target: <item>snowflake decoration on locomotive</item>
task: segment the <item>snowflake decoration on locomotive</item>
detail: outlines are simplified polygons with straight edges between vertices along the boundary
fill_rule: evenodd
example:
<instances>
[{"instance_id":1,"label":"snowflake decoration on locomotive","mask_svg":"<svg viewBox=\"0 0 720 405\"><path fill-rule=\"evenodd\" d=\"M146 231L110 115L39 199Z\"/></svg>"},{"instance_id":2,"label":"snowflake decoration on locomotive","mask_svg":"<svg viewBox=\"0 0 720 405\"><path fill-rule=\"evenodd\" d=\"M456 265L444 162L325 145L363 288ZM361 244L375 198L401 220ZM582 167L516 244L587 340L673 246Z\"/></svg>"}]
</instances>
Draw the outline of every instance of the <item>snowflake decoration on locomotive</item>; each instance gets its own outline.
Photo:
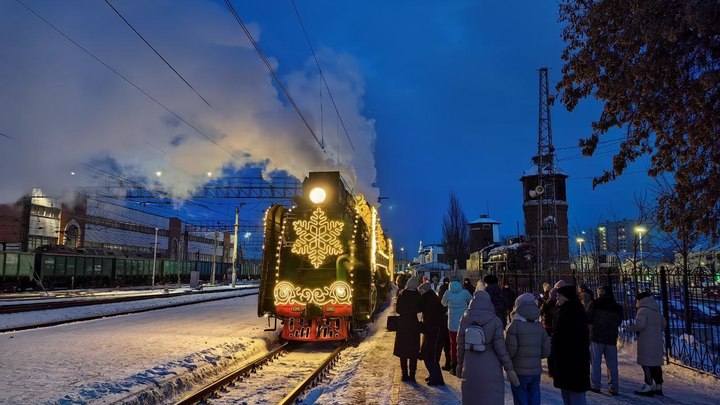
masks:
<instances>
[{"instance_id":1,"label":"snowflake decoration on locomotive","mask_svg":"<svg viewBox=\"0 0 720 405\"><path fill-rule=\"evenodd\" d=\"M297 220L293 222L293 227L298 237L292 247L292 252L299 255L307 255L311 263L315 269L319 268L328 256L333 255L338 255L343 253L343 248L338 238L342 231L344 224L340 221L335 221L329 220L321 208L317 207L312 214L309 220Z\"/></svg>"}]
</instances>

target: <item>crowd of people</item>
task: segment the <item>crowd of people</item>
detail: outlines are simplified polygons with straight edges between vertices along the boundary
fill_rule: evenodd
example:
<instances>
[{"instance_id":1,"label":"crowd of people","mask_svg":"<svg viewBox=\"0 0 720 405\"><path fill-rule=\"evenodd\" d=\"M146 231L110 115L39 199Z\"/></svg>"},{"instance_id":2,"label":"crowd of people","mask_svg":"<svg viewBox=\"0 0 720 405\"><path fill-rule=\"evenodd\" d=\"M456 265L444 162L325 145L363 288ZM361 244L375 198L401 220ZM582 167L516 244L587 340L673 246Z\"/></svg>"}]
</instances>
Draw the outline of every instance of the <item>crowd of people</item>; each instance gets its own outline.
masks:
<instances>
[{"instance_id":1,"label":"crowd of people","mask_svg":"<svg viewBox=\"0 0 720 405\"><path fill-rule=\"evenodd\" d=\"M399 289L396 301L398 324L393 354L401 359L402 381L414 384L418 360L422 360L429 374L426 383L431 386L445 386L444 370L450 373L450 378L461 378L462 404L504 404L505 388L503 373L510 383L515 405L536 405L541 403L540 381L543 373L542 360L547 359L548 375L559 390L565 405L585 405L587 391L601 393L603 361L607 370L608 395L620 395L619 386L617 342L623 315L622 306L617 303L609 286L599 286L594 293L585 285L568 285L563 279L552 285L545 283L539 299L532 293L517 295L507 284L501 288L497 277L489 273L474 287L469 278L434 280L400 275L396 281ZM646 396L662 395L662 372L663 356L662 333L666 323L653 296L648 291L637 295L637 313L635 321L626 331L638 334L637 361L644 373L644 385L634 394ZM444 352L444 367L439 366Z\"/></svg>"}]
</instances>

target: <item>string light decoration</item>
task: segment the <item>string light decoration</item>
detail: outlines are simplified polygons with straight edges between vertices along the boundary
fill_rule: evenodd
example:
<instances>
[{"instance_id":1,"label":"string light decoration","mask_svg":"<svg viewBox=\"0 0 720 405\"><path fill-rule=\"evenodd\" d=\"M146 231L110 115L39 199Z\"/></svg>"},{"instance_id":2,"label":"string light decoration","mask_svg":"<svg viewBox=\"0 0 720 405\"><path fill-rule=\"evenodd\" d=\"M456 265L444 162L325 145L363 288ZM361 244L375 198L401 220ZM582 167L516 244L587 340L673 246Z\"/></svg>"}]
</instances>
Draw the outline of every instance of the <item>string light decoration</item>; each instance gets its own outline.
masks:
<instances>
[{"instance_id":1,"label":"string light decoration","mask_svg":"<svg viewBox=\"0 0 720 405\"><path fill-rule=\"evenodd\" d=\"M276 285L274 291L275 305L301 305L314 304L320 306L328 304L336 305L343 304L352 304L352 298L351 287L346 283L342 281L336 281L328 287L314 288L315 289L296 287L291 282L283 281Z\"/></svg>"},{"instance_id":2,"label":"string light decoration","mask_svg":"<svg viewBox=\"0 0 720 405\"><path fill-rule=\"evenodd\" d=\"M342 231L344 223L340 221L333 221L329 220L322 209L318 207L313 212L309 220L297 220L292 223L297 236L291 251L296 254L301 255L307 255L314 268L318 269L329 255L338 255L343 253L343 249L338 237Z\"/></svg>"}]
</instances>

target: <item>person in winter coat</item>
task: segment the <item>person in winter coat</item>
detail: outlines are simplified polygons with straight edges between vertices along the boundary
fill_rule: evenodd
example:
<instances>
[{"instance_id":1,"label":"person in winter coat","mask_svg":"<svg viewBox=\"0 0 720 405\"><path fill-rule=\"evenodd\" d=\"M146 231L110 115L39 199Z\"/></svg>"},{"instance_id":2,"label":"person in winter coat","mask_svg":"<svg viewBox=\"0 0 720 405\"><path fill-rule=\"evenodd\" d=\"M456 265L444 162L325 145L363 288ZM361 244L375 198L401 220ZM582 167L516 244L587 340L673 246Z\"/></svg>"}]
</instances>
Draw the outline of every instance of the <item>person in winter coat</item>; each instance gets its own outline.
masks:
<instances>
[{"instance_id":1,"label":"person in winter coat","mask_svg":"<svg viewBox=\"0 0 720 405\"><path fill-rule=\"evenodd\" d=\"M438 291L438 295L441 300L446 292L448 291L451 280L447 277L443 278L442 283L439 288Z\"/></svg>"},{"instance_id":2,"label":"person in winter coat","mask_svg":"<svg viewBox=\"0 0 720 405\"><path fill-rule=\"evenodd\" d=\"M587 315L590 326L591 378L591 390L599 394L601 385L601 368L602 358L604 355L609 377L609 393L614 396L619 395L618 364L617 348L618 330L623 318L623 309L615 300L609 286L602 286L597 289L597 298L590 303Z\"/></svg>"},{"instance_id":3,"label":"person in winter coat","mask_svg":"<svg viewBox=\"0 0 720 405\"><path fill-rule=\"evenodd\" d=\"M593 300L593 295L586 284L580 284L578 287L578 295L581 302L587 314L589 307Z\"/></svg>"},{"instance_id":4,"label":"person in winter coat","mask_svg":"<svg viewBox=\"0 0 720 405\"><path fill-rule=\"evenodd\" d=\"M417 314L421 312L421 296L417 289L419 283L417 277L414 276L407 280L405 287L399 294L396 301L396 311L399 315L398 320L398 325L395 337L393 356L394 355L400 358L402 375L401 380L403 381L414 382L417 366L418 355L420 351L420 329Z\"/></svg>"},{"instance_id":5,"label":"person in winter coat","mask_svg":"<svg viewBox=\"0 0 720 405\"><path fill-rule=\"evenodd\" d=\"M513 306L515 301L517 297L517 295L514 290L513 291L509 284L505 283L502 288L502 292L505 299L505 307L507 311L513 310Z\"/></svg>"},{"instance_id":6,"label":"person in winter coat","mask_svg":"<svg viewBox=\"0 0 720 405\"><path fill-rule=\"evenodd\" d=\"M443 315L445 311L437 294L433 291L430 283L423 283L418 287L418 291L421 295L421 311L423 315L421 330L423 337L420 351L420 355L424 362L429 374L427 381L428 385L434 386L436 385L441 386L445 385L441 370L439 363L439 356L444 342L442 333L448 334L445 325L446 321Z\"/></svg>"},{"instance_id":7,"label":"person in winter coat","mask_svg":"<svg viewBox=\"0 0 720 405\"><path fill-rule=\"evenodd\" d=\"M506 331L505 338L506 346L519 380L519 387L511 386L515 405L541 405L540 377L542 373L541 359L549 356L551 348L550 340L543 327L539 324L540 311L536 304L534 295L530 293L524 293L517 298L514 303L514 309L511 315L511 321Z\"/></svg>"},{"instance_id":8,"label":"person in winter coat","mask_svg":"<svg viewBox=\"0 0 720 405\"><path fill-rule=\"evenodd\" d=\"M501 320L503 328L504 329L507 323L507 308L505 300L505 296L498 284L498 279L495 275L489 274L482 279L486 286L485 290L490 296L495 309L496 314Z\"/></svg>"},{"instance_id":9,"label":"person in winter coat","mask_svg":"<svg viewBox=\"0 0 720 405\"><path fill-rule=\"evenodd\" d=\"M450 336L449 337L449 330L444 338L444 342L440 350L445 353L445 363L442 369L448 371L452 370L452 352ZM450 279L447 277L445 277L438 291L439 298L442 300L444 295L449 289ZM443 303L443 305L445 308L445 319L447 320L448 313L447 304ZM438 356L439 357L441 353L439 353Z\"/></svg>"},{"instance_id":10,"label":"person in winter coat","mask_svg":"<svg viewBox=\"0 0 720 405\"><path fill-rule=\"evenodd\" d=\"M504 405L504 394L505 388L502 371L503 367L512 386L520 385L511 360L505 345L502 323L497 316L489 294L483 290L477 290L469 306L460 322L458 333L458 357L457 376L461 378L462 404L467 405ZM486 347L484 351L476 351L465 347L466 330L472 325L479 325L484 333Z\"/></svg>"},{"instance_id":11,"label":"person in winter coat","mask_svg":"<svg viewBox=\"0 0 720 405\"><path fill-rule=\"evenodd\" d=\"M408 279L408 276L404 273L400 273L396 278L396 283L398 291L397 290L398 293L405 288L406 283Z\"/></svg>"},{"instance_id":12,"label":"person in winter coat","mask_svg":"<svg viewBox=\"0 0 720 405\"><path fill-rule=\"evenodd\" d=\"M475 288L469 278L465 278L463 284L463 288L467 290L470 294L471 296L474 294L475 290Z\"/></svg>"},{"instance_id":13,"label":"person in winter coat","mask_svg":"<svg viewBox=\"0 0 720 405\"><path fill-rule=\"evenodd\" d=\"M644 386L635 394L646 396L663 395L662 388L663 380L662 376L663 348L662 331L667 326L667 322L660 312L658 305L651 293L646 291L638 294L636 303L637 309L635 324L628 327L626 331L638 334L637 353L637 363L642 366L644 374Z\"/></svg>"},{"instance_id":14,"label":"person in winter coat","mask_svg":"<svg viewBox=\"0 0 720 405\"><path fill-rule=\"evenodd\" d=\"M557 289L558 312L555 320L554 331L551 340L551 348L552 356L549 366L552 371L554 387L559 388L565 405L586 405L586 391L590 389L590 371L589 338L585 311L573 285L567 285Z\"/></svg>"},{"instance_id":15,"label":"person in winter coat","mask_svg":"<svg viewBox=\"0 0 720 405\"><path fill-rule=\"evenodd\" d=\"M457 353L457 337L460 321L472 298L469 292L463 288L459 281L451 281L448 292L444 295L441 301L441 304L448 307L448 322L449 338L451 349L451 368L452 374L456 374L458 360Z\"/></svg>"},{"instance_id":16,"label":"person in winter coat","mask_svg":"<svg viewBox=\"0 0 720 405\"><path fill-rule=\"evenodd\" d=\"M554 320L558 310L557 305L557 289L552 288L540 308L542 325L546 331L549 337L552 337L553 331Z\"/></svg>"}]
</instances>

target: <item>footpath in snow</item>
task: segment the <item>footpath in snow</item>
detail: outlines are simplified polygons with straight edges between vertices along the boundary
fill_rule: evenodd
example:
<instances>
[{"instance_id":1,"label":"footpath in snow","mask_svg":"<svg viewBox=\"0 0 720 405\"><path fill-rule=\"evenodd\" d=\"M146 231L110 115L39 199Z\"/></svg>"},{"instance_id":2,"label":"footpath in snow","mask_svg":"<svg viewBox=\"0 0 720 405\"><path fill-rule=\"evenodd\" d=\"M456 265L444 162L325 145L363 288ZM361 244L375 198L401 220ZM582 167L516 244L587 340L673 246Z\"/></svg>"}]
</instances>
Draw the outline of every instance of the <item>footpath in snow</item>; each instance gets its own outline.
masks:
<instances>
[{"instance_id":1,"label":"footpath in snow","mask_svg":"<svg viewBox=\"0 0 720 405\"><path fill-rule=\"evenodd\" d=\"M443 370L446 387L431 387L423 382L428 374L423 364L418 362L417 383L407 383L400 381L401 372L398 358L392 355L395 333L385 331L386 319L391 310L387 309L368 332L368 336L356 349L349 349L345 357L358 357L359 362L349 361L345 362L350 368L339 372L324 394L318 397L315 404L462 404L461 380ZM620 397L608 396L606 378L603 382L602 393L587 392L587 404L615 405L620 404L692 404L703 405L718 404L717 391L720 386L720 379L672 364L663 367L665 383L663 387L665 397L642 397L633 393L642 385L642 369L635 361L635 342L619 347ZM542 404L563 404L560 391L554 387L545 366L541 380ZM513 404L510 383L505 381L505 405ZM312 403L313 397L305 403Z\"/></svg>"}]
</instances>

